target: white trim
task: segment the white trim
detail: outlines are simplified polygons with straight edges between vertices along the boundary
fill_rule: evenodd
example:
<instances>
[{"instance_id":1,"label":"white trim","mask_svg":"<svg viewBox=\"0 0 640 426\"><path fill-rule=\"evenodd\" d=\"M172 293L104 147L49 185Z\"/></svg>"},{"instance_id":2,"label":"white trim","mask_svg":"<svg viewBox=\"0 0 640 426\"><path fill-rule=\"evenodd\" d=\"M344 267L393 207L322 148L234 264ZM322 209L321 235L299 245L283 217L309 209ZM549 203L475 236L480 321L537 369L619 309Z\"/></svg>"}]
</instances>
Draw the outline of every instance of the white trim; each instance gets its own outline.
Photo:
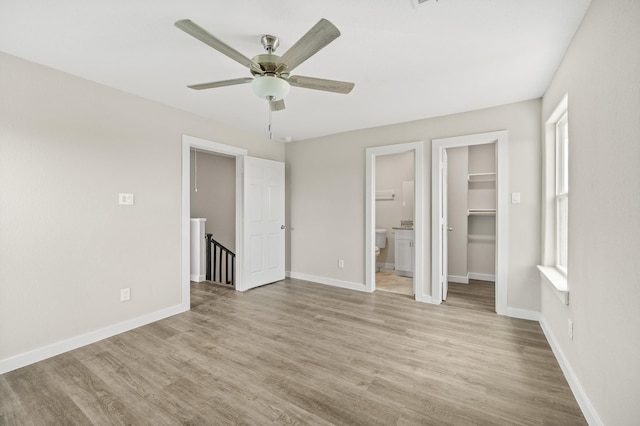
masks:
<instances>
[{"instance_id":1,"label":"white trim","mask_svg":"<svg viewBox=\"0 0 640 426\"><path fill-rule=\"evenodd\" d=\"M432 191L431 234L432 248L431 271L431 297L433 303L438 304L442 303L442 287L439 277L440 254L439 239L440 226L439 221L441 182L440 170L443 157L443 151L448 148L492 143L496 143L497 156L496 161L496 197L497 203L496 220L497 224L496 231L496 312L501 315L507 315L508 263L508 176L508 134L507 130L432 140Z\"/></svg>"},{"instance_id":2,"label":"white trim","mask_svg":"<svg viewBox=\"0 0 640 426\"><path fill-rule=\"evenodd\" d=\"M190 274L190 281L195 282L200 282L205 281L206 277L205 275Z\"/></svg>"},{"instance_id":3,"label":"white trim","mask_svg":"<svg viewBox=\"0 0 640 426\"><path fill-rule=\"evenodd\" d=\"M556 194L556 122L566 113L568 113L568 94L565 94L561 100L545 122L544 127L543 155L542 168L542 186L541 205L542 217L541 238L542 236L541 252L542 264L547 265L555 265L557 249L556 244L556 219L557 215L555 198Z\"/></svg>"},{"instance_id":4,"label":"white trim","mask_svg":"<svg viewBox=\"0 0 640 426\"><path fill-rule=\"evenodd\" d=\"M515 318L536 321L540 321L540 312L522 309L517 308L507 307L507 316Z\"/></svg>"},{"instance_id":5,"label":"white trim","mask_svg":"<svg viewBox=\"0 0 640 426\"><path fill-rule=\"evenodd\" d=\"M580 383L568 360L562 350L556 339L549 325L542 316L540 319L540 325L568 383L577 402L583 414L589 425L596 426L604 425L590 401L584 389Z\"/></svg>"},{"instance_id":6,"label":"white trim","mask_svg":"<svg viewBox=\"0 0 640 426\"><path fill-rule=\"evenodd\" d=\"M415 195L414 206L414 265L413 290L416 301L424 301L424 279L425 264L423 257L425 244L424 227L424 165L423 141L404 143L375 147L366 148L366 187L365 191L366 205L365 212L366 216L365 235L365 291L371 292L375 291L375 197L376 193L375 178L376 157L380 156L414 151L414 180L415 184L414 191Z\"/></svg>"},{"instance_id":7,"label":"white trim","mask_svg":"<svg viewBox=\"0 0 640 426\"><path fill-rule=\"evenodd\" d=\"M113 336L169 317L183 312L187 310L180 304L112 325L90 332L64 340L36 349L5 359L0 362L0 374L2 374L49 358L96 342Z\"/></svg>"},{"instance_id":8,"label":"white trim","mask_svg":"<svg viewBox=\"0 0 640 426\"><path fill-rule=\"evenodd\" d=\"M357 291L368 292L364 284L346 281L338 280L330 278L294 272L288 271L286 273L286 277L308 281L314 283L332 286ZM422 292L420 292L415 295L415 301L426 303L431 303L431 295L426 295Z\"/></svg>"},{"instance_id":9,"label":"white trim","mask_svg":"<svg viewBox=\"0 0 640 426\"><path fill-rule=\"evenodd\" d=\"M363 283L359 283L347 281L339 280L331 278L289 271L286 275L291 278L337 287L352 290L360 291L365 292L367 291L366 287Z\"/></svg>"},{"instance_id":10,"label":"white trim","mask_svg":"<svg viewBox=\"0 0 640 426\"><path fill-rule=\"evenodd\" d=\"M460 276L448 275L447 280L450 282L458 283L463 284L469 284L469 276Z\"/></svg>"},{"instance_id":11,"label":"white trim","mask_svg":"<svg viewBox=\"0 0 640 426\"><path fill-rule=\"evenodd\" d=\"M181 260L182 264L181 273L181 286L182 306L184 310L190 310L190 207L190 152L192 148L217 154L235 157L236 161L236 250L238 254L242 253L243 245L243 228L241 218L238 212L242 212L243 202L243 186L242 159L249 154L247 150L187 135L182 135L182 196L181 217L182 229ZM236 288L242 288L242 255L236 255Z\"/></svg>"},{"instance_id":12,"label":"white trim","mask_svg":"<svg viewBox=\"0 0 640 426\"><path fill-rule=\"evenodd\" d=\"M468 274L468 278L470 279L484 281L490 281L495 283L496 279L495 275L470 272Z\"/></svg>"},{"instance_id":13,"label":"white trim","mask_svg":"<svg viewBox=\"0 0 640 426\"><path fill-rule=\"evenodd\" d=\"M395 268L395 264L393 263L376 263L376 267L379 268L381 268L383 270L388 270L388 271L396 269Z\"/></svg>"},{"instance_id":14,"label":"white trim","mask_svg":"<svg viewBox=\"0 0 640 426\"><path fill-rule=\"evenodd\" d=\"M432 304L432 300L431 295L424 294L424 292L422 292L415 295L415 300L419 302Z\"/></svg>"},{"instance_id":15,"label":"white trim","mask_svg":"<svg viewBox=\"0 0 640 426\"><path fill-rule=\"evenodd\" d=\"M555 294L559 297L560 301L565 305L569 305L569 293L567 281L566 277L559 271L554 267L550 267L538 265L537 267L540 273L541 278L553 289Z\"/></svg>"}]
</instances>

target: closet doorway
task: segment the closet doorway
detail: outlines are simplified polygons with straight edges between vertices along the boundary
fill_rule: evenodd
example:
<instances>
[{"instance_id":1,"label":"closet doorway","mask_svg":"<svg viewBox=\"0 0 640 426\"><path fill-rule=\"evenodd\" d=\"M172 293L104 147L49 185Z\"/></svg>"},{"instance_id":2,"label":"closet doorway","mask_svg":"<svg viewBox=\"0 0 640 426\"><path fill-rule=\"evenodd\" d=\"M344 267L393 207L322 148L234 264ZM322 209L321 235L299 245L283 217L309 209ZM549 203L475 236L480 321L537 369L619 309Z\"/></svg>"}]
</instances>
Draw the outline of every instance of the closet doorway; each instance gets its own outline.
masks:
<instances>
[{"instance_id":1,"label":"closet doorway","mask_svg":"<svg viewBox=\"0 0 640 426\"><path fill-rule=\"evenodd\" d=\"M439 304L446 299L447 283L450 277L462 281L475 278L486 279L494 278L489 272L493 271L495 276L495 311L503 315L507 315L507 281L508 249L507 228L508 224L507 193L507 131L497 131L488 133L432 140L432 285L431 298L432 303ZM452 204L448 202L448 196L452 195L448 188L449 184L459 184L446 178L450 173L448 155L465 157L465 150L455 148L466 148L467 163L460 166L457 162L455 167L467 170L459 186L466 185L466 190L453 201L453 205L462 205L458 213L465 212L462 219L454 219L447 213ZM448 246L453 242L452 253L458 253L451 262L452 270L448 271L450 264L447 259L449 253ZM479 153L480 161L469 162L469 151ZM458 238L449 238L456 226ZM492 154L494 161L489 158Z\"/></svg>"},{"instance_id":2,"label":"closet doorway","mask_svg":"<svg viewBox=\"0 0 640 426\"><path fill-rule=\"evenodd\" d=\"M447 285L443 286L443 300L449 305L461 306L466 308L495 311L496 196L496 143L446 148L446 157L447 241Z\"/></svg>"}]
</instances>

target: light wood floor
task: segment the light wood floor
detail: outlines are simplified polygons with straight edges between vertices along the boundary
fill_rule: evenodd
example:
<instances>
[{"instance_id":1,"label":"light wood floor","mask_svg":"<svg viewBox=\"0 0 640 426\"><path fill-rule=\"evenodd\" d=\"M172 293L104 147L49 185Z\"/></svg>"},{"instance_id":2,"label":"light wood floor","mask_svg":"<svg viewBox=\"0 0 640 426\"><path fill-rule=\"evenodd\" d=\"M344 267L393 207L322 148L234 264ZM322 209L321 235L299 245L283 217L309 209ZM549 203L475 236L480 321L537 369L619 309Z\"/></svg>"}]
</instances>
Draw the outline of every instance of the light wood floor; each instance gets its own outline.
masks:
<instances>
[{"instance_id":1,"label":"light wood floor","mask_svg":"<svg viewBox=\"0 0 640 426\"><path fill-rule=\"evenodd\" d=\"M495 282L475 280L471 279L468 284L455 283L451 282L448 283L448 295L447 299L444 303L448 306L452 306L482 311L495 314Z\"/></svg>"},{"instance_id":2,"label":"light wood floor","mask_svg":"<svg viewBox=\"0 0 640 426\"><path fill-rule=\"evenodd\" d=\"M396 275L393 270L381 270L375 273L375 278L376 290L385 291L402 294L409 296L413 296L413 278Z\"/></svg>"},{"instance_id":3,"label":"light wood floor","mask_svg":"<svg viewBox=\"0 0 640 426\"><path fill-rule=\"evenodd\" d=\"M381 292L368 294L294 280L287 280L240 294L225 286L203 283L192 285L192 310L0 376L0 424L147 424L151 425L182 424L222 425L226 424L399 425L427 424L440 425L549 425L586 424L537 322L500 317L490 312L447 304L437 306L416 302L403 295Z\"/></svg>"}]
</instances>

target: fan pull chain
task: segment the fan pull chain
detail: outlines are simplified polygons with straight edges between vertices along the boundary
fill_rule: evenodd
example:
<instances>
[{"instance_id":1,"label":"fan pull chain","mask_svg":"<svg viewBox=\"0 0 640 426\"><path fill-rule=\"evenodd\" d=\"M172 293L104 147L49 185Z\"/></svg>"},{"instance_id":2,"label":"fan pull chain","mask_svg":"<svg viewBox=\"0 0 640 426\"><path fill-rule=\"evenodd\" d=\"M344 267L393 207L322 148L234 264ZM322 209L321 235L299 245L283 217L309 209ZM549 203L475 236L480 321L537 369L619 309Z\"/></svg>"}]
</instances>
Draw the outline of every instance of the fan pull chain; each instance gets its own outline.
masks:
<instances>
[{"instance_id":1,"label":"fan pull chain","mask_svg":"<svg viewBox=\"0 0 640 426\"><path fill-rule=\"evenodd\" d=\"M198 182L197 184L198 172L197 154L197 150L194 150L194 154L195 160L194 158L195 168L195 182L194 184L195 188L195 192L198 192Z\"/></svg>"},{"instance_id":2,"label":"fan pull chain","mask_svg":"<svg viewBox=\"0 0 640 426\"><path fill-rule=\"evenodd\" d=\"M272 110L271 105L273 98L271 96L266 99L268 99L268 103L267 103L269 111L269 120L268 127L269 139L272 140L273 140L272 128Z\"/></svg>"}]
</instances>

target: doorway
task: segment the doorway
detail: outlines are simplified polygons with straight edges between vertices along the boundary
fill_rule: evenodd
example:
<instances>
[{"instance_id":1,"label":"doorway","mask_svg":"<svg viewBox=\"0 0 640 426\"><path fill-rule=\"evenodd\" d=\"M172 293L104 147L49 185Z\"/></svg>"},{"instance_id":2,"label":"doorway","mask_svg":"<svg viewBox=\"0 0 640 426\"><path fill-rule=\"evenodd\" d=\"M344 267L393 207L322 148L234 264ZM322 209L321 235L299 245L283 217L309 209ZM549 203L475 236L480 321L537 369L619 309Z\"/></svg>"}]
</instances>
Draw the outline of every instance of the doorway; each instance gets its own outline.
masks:
<instances>
[{"instance_id":1,"label":"doorway","mask_svg":"<svg viewBox=\"0 0 640 426\"><path fill-rule=\"evenodd\" d=\"M243 212L243 178L241 165L244 157L248 154L247 150L222 144L207 140L186 135L182 136L182 232L181 257L182 261L181 274L182 305L185 310L189 310L191 305L190 294L190 227L191 205L191 150L194 149L202 152L235 158L236 165L235 170L236 175L235 184L235 212ZM236 277L236 289L242 288L242 271L243 231L240 214L236 214L235 225L235 246L238 254L236 258L236 269L238 273Z\"/></svg>"},{"instance_id":2,"label":"doorway","mask_svg":"<svg viewBox=\"0 0 640 426\"><path fill-rule=\"evenodd\" d=\"M495 231L495 310L498 314L507 315L507 309L508 221L507 188L507 131L498 131L487 133L440 139L433 139L432 144L432 222L432 303L439 304L444 300L448 276L447 249L449 228L446 205L448 192L443 172L446 168L447 149L495 143L496 149L495 193L496 200L495 209ZM480 215L487 213L481 209L477 209Z\"/></svg>"},{"instance_id":3,"label":"doorway","mask_svg":"<svg viewBox=\"0 0 640 426\"><path fill-rule=\"evenodd\" d=\"M414 238L413 224L414 220L414 179L414 153L412 149L404 153L376 156L376 198L375 202L376 214L375 224L376 232L375 242L376 258L376 265L375 282L376 290L385 291L403 295L414 298L413 279L414 263L412 257Z\"/></svg>"},{"instance_id":4,"label":"doorway","mask_svg":"<svg viewBox=\"0 0 640 426\"><path fill-rule=\"evenodd\" d=\"M181 305L184 310L190 310L190 176L191 172L190 153L192 148L201 151L235 158L235 203L236 207L235 228L236 266L235 287L237 291L243 291L284 278L284 163L248 156L247 150L186 135L182 136L182 187L181 226L182 230L181 253Z\"/></svg>"},{"instance_id":5,"label":"doorway","mask_svg":"<svg viewBox=\"0 0 640 426\"><path fill-rule=\"evenodd\" d=\"M227 155L215 154L192 148L190 165L191 169L190 201L191 211L191 281L200 282L207 280L234 288L235 264L234 256L237 251L235 242L236 224L236 166L235 158ZM207 244L210 252L209 261L213 260L207 269ZM204 236L209 235L210 241Z\"/></svg>"},{"instance_id":6,"label":"doorway","mask_svg":"<svg viewBox=\"0 0 640 426\"><path fill-rule=\"evenodd\" d=\"M376 252L375 248L376 224L376 192L384 191L385 188L376 188L376 161L378 157L413 152L414 183L413 224L413 241L408 255L413 266L413 294L416 301L424 301L423 283L424 279L424 270L423 253L424 249L423 206L423 167L423 141L369 148L366 149L366 207L365 258L365 291L374 292L376 288Z\"/></svg>"},{"instance_id":7,"label":"doorway","mask_svg":"<svg viewBox=\"0 0 640 426\"><path fill-rule=\"evenodd\" d=\"M467 308L495 312L495 273L496 195L496 143L489 143L460 147L446 148L447 192L447 243L448 249L447 286L443 286L443 299L449 305L463 306Z\"/></svg>"}]
</instances>

